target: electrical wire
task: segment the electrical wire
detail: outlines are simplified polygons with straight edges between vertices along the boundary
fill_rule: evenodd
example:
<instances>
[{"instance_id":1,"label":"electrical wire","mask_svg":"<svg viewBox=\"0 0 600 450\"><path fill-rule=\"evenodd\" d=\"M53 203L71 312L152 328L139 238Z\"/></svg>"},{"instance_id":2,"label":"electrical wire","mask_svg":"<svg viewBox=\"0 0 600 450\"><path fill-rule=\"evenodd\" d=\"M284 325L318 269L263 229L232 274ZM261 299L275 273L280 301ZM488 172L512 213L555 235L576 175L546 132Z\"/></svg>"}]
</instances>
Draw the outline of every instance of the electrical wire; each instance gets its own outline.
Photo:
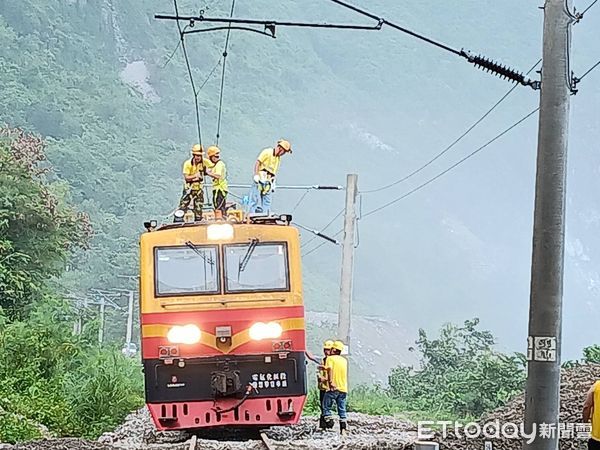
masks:
<instances>
[{"instance_id":1,"label":"electrical wire","mask_svg":"<svg viewBox=\"0 0 600 450\"><path fill-rule=\"evenodd\" d=\"M332 2L358 13L371 19L376 20L381 24L387 25L397 30L410 35L416 38L459 56L465 56L463 51L455 49L420 34L407 29L389 21L350 4L340 0L330 0Z\"/></svg>"},{"instance_id":2,"label":"electrical wire","mask_svg":"<svg viewBox=\"0 0 600 450\"><path fill-rule=\"evenodd\" d=\"M435 181L478 153L519 125L538 111L540 107L538 107L520 119L512 125L493 138L446 169L428 180L402 195L382 205L367 212L363 216L363 218L370 216L386 208L411 195Z\"/></svg>"},{"instance_id":3,"label":"electrical wire","mask_svg":"<svg viewBox=\"0 0 600 450\"><path fill-rule=\"evenodd\" d=\"M198 94L199 92L196 88L193 76L185 43L184 35L179 20L176 21L180 36L180 40L182 52L183 52L190 81L194 95L195 108L197 129L198 137L198 143L202 146L202 135L200 117L198 99ZM173 0L174 4L175 13L179 18L179 13L178 9L177 0Z\"/></svg>"},{"instance_id":4,"label":"electrical wire","mask_svg":"<svg viewBox=\"0 0 600 450\"><path fill-rule=\"evenodd\" d=\"M181 44L181 38L174 49L168 57L165 63L162 67L162 69L165 69L170 62L177 51L180 48ZM183 30L182 32L185 33L185 31L188 27L190 25L186 25Z\"/></svg>"},{"instance_id":5,"label":"electrical wire","mask_svg":"<svg viewBox=\"0 0 600 450\"><path fill-rule=\"evenodd\" d=\"M321 233L325 231L330 226L334 223L336 219L337 219L344 213L345 209L346 208L342 208L325 226L320 229ZM315 240L317 236L315 236L308 241L302 244L301 243L301 248L310 244L311 242Z\"/></svg>"},{"instance_id":6,"label":"electrical wire","mask_svg":"<svg viewBox=\"0 0 600 450\"><path fill-rule=\"evenodd\" d=\"M222 55L223 59L220 91L219 102L218 117L217 124L216 141L216 145L220 144L219 143L221 122L222 110L224 88L226 65L228 51L227 53L230 38L231 28L231 21L228 26L224 48ZM235 5L235 0L232 0L232 4L230 14L230 18L232 18L234 13Z\"/></svg>"},{"instance_id":7,"label":"electrical wire","mask_svg":"<svg viewBox=\"0 0 600 450\"><path fill-rule=\"evenodd\" d=\"M360 191L361 194L365 194L378 192L386 190L403 182L411 178L429 166L450 150L463 139L497 108L518 86L516 83L512 88L505 93L487 112L476 121L464 132L449 145L431 159L405 176L387 185L377 188L369 190ZM542 59L540 59L528 70L527 75L530 73L541 63Z\"/></svg>"},{"instance_id":8,"label":"electrical wire","mask_svg":"<svg viewBox=\"0 0 600 450\"><path fill-rule=\"evenodd\" d=\"M577 78L577 83L578 83L597 67L600 65L600 61L599 61L596 63L582 75L583 76Z\"/></svg>"},{"instance_id":9,"label":"electrical wire","mask_svg":"<svg viewBox=\"0 0 600 450\"><path fill-rule=\"evenodd\" d=\"M221 64L222 58L219 58L219 59L202 84L199 89L199 92L204 87L215 72L219 65Z\"/></svg>"},{"instance_id":10,"label":"electrical wire","mask_svg":"<svg viewBox=\"0 0 600 450\"><path fill-rule=\"evenodd\" d=\"M310 190L307 189L300 198L292 209L290 213L291 214L293 214L298 207L302 202L310 191Z\"/></svg>"},{"instance_id":11,"label":"electrical wire","mask_svg":"<svg viewBox=\"0 0 600 450\"><path fill-rule=\"evenodd\" d=\"M598 0L594 0L583 12L578 14L577 17L579 21L585 14L590 9L596 4Z\"/></svg>"},{"instance_id":12,"label":"electrical wire","mask_svg":"<svg viewBox=\"0 0 600 450\"><path fill-rule=\"evenodd\" d=\"M326 244L329 241L324 241L312 249L303 254L302 253L302 257L305 257L316 251ZM341 234L343 232L343 228L342 230L340 230L332 236L334 238Z\"/></svg>"}]
</instances>

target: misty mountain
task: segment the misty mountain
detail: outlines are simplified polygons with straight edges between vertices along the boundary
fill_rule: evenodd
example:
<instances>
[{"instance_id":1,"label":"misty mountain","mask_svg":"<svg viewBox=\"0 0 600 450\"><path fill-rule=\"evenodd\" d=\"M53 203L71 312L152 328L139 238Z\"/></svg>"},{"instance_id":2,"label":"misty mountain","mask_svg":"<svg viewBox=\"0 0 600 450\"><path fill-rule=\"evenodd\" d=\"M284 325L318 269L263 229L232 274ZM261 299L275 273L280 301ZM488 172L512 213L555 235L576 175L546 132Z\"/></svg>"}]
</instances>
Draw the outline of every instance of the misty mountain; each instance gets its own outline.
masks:
<instances>
[{"instance_id":1,"label":"misty mountain","mask_svg":"<svg viewBox=\"0 0 600 450\"><path fill-rule=\"evenodd\" d=\"M322 30L277 27L276 39L245 32L233 32L227 59L220 143L232 183L249 183L255 155L281 137L291 140L295 152L282 161L280 185L344 184L347 172L359 174L360 203L359 238L355 261L355 312L385 316L400 323L402 337L420 327L432 330L444 322L480 316L483 326L492 330L503 349L525 351L527 328L537 133L537 114L433 183L378 212L368 213L426 182L519 120L538 105L539 92L520 85L487 119L456 146L411 179L384 190L366 193L399 180L432 158L466 130L511 88L511 83L477 69L459 57L388 28L377 31ZM181 188L180 167L197 137L193 96L183 57L178 47L176 23L153 20L154 13L173 13L172 2L158 1L25 0L0 3L0 84L0 121L38 132L48 138L56 176L71 183L74 200L91 215L97 233L90 253L77 256L64 284L75 290L97 285L121 286L117 274L136 272L136 240L144 218L161 218L175 207ZM582 347L598 340L600 268L600 201L600 158L596 152L599 133L600 70L581 81L579 94L572 96L564 302L564 357L577 358ZM541 56L542 12L535 3L515 1L399 2L388 0L355 0L355 4L458 49L463 48L486 55L525 73ZM204 144L215 141L224 32L189 34L186 43L196 84L206 83L199 95ZM365 24L373 23L326 0L291 1L237 1L235 17ZM340 249L328 243L304 257L305 291L310 310L337 311ZM304 192L279 190L275 198L275 209L292 213L300 224L321 230L345 204L343 192L310 192L297 204ZM600 26L600 11L592 8L573 30L572 70L579 75L598 60L597 30ZM180 0L180 12L223 17L229 14L229 2ZM343 227L339 216L325 232L333 235ZM323 241L317 239L304 246L307 253ZM304 243L313 236L303 231Z\"/></svg>"}]
</instances>

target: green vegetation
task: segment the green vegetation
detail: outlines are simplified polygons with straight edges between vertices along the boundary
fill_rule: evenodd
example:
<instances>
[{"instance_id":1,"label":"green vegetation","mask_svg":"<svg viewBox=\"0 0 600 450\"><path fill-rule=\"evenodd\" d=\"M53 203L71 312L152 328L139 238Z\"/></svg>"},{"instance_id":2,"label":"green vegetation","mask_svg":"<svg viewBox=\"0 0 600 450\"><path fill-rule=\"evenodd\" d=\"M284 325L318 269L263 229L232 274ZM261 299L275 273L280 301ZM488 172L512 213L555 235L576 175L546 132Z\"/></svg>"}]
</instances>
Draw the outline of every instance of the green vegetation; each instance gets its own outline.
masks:
<instances>
[{"instance_id":1,"label":"green vegetation","mask_svg":"<svg viewBox=\"0 0 600 450\"><path fill-rule=\"evenodd\" d=\"M477 329L478 319L465 321L462 326L446 325L441 329L440 336L436 339L430 339L423 330L419 330L419 338L416 343L422 356L421 367L417 370L411 367L397 367L389 377L391 395L405 403L410 411L436 411L462 417L470 415L477 417L500 406L523 389L525 377L523 354L505 355L494 350L494 339L490 332Z\"/></svg>"},{"instance_id":2,"label":"green vegetation","mask_svg":"<svg viewBox=\"0 0 600 450\"><path fill-rule=\"evenodd\" d=\"M63 300L53 281L62 274L71 251L86 244L89 234L88 220L69 203L68 189L62 183L53 181L51 168L45 160L44 143L38 138L16 130L2 129L0 147L0 228L3 232L0 242L0 418L0 442L14 442L40 437L45 433L94 437L118 424L126 414L142 404L141 373L138 366L114 349L98 349L91 338L94 330L88 326L79 336L73 333L74 313L69 304Z\"/></svg>"},{"instance_id":3,"label":"green vegetation","mask_svg":"<svg viewBox=\"0 0 600 450\"><path fill-rule=\"evenodd\" d=\"M584 355L584 360L587 362L600 364L600 345L595 345L587 347L583 350Z\"/></svg>"},{"instance_id":4,"label":"green vegetation","mask_svg":"<svg viewBox=\"0 0 600 450\"><path fill-rule=\"evenodd\" d=\"M398 367L393 370L389 378L389 388L360 385L351 389L348 401L348 410L370 414L399 414L413 420L458 418L463 419L477 418L504 404L524 388L525 375L523 354L505 355L493 349L494 339L490 332L478 329L478 319L465 321L461 326L448 324L442 327L438 338L432 339L421 329L416 343L422 359L420 368ZM305 409L307 414L318 414L318 393L316 389L311 391Z\"/></svg>"}]
</instances>

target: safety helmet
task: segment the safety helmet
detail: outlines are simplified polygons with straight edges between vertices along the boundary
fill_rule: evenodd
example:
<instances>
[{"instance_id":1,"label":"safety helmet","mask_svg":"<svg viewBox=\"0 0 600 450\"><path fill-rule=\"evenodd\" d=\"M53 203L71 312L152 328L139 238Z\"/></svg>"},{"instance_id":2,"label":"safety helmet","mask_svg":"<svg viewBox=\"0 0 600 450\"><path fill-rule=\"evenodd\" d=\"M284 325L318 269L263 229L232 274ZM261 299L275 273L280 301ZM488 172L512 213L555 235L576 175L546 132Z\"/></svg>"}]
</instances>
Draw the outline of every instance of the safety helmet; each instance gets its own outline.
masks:
<instances>
[{"instance_id":1,"label":"safety helmet","mask_svg":"<svg viewBox=\"0 0 600 450\"><path fill-rule=\"evenodd\" d=\"M207 154L209 158L216 155L220 154L220 149L216 146L209 146L207 150Z\"/></svg>"},{"instance_id":2,"label":"safety helmet","mask_svg":"<svg viewBox=\"0 0 600 450\"><path fill-rule=\"evenodd\" d=\"M323 345L323 349L328 350L332 348L334 343L332 340L326 340Z\"/></svg>"},{"instance_id":3,"label":"safety helmet","mask_svg":"<svg viewBox=\"0 0 600 450\"><path fill-rule=\"evenodd\" d=\"M338 340L337 340L333 343L332 348L341 351L339 352L343 351L345 346L343 342Z\"/></svg>"},{"instance_id":4,"label":"safety helmet","mask_svg":"<svg viewBox=\"0 0 600 450\"><path fill-rule=\"evenodd\" d=\"M277 145L281 147L287 152L292 153L292 150L290 142L282 139L277 142Z\"/></svg>"},{"instance_id":5,"label":"safety helmet","mask_svg":"<svg viewBox=\"0 0 600 450\"><path fill-rule=\"evenodd\" d=\"M195 144L192 148L192 155L202 155L203 151L202 145L198 144Z\"/></svg>"}]
</instances>

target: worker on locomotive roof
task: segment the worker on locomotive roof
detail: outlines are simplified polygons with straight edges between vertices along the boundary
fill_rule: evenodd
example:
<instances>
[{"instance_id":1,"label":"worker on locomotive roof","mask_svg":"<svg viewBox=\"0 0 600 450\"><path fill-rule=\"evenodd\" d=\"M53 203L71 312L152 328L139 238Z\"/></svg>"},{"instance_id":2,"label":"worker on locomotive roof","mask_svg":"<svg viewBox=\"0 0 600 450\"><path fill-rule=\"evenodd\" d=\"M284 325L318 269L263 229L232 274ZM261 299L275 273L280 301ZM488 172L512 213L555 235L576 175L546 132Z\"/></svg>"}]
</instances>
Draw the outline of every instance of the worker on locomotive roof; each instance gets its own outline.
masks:
<instances>
[{"instance_id":1,"label":"worker on locomotive roof","mask_svg":"<svg viewBox=\"0 0 600 450\"><path fill-rule=\"evenodd\" d=\"M593 384L593 385L588 392L584 403L583 412L583 419L585 423L591 422L592 426L591 433L591 437L588 442L588 450L600 450L600 379Z\"/></svg>"},{"instance_id":2,"label":"worker on locomotive roof","mask_svg":"<svg viewBox=\"0 0 600 450\"><path fill-rule=\"evenodd\" d=\"M254 171L253 184L250 195L250 213L265 213L269 215L272 201L272 194L275 188L275 178L280 166L280 157L287 153L292 153L291 143L286 140L279 140L274 148L266 148L258 156L254 166Z\"/></svg>"},{"instance_id":3,"label":"worker on locomotive roof","mask_svg":"<svg viewBox=\"0 0 600 450\"><path fill-rule=\"evenodd\" d=\"M187 211L191 203L196 222L202 219L202 208L204 200L203 189L203 181L205 170L203 155L203 147L199 144L195 144L192 148L192 154L191 158L185 161L183 165L183 170L184 184L183 193L179 205L179 209Z\"/></svg>"},{"instance_id":4,"label":"worker on locomotive roof","mask_svg":"<svg viewBox=\"0 0 600 450\"><path fill-rule=\"evenodd\" d=\"M226 165L220 158L220 149L216 146L210 146L207 150L207 154L209 162L207 165L206 174L212 178L212 202L217 216L226 217L226 202L228 190L228 185L226 177Z\"/></svg>"},{"instance_id":5,"label":"worker on locomotive roof","mask_svg":"<svg viewBox=\"0 0 600 450\"><path fill-rule=\"evenodd\" d=\"M347 373L347 360L341 354L344 348L344 343L338 340L333 343L330 355L326 358L325 367L328 379L328 389L325 393L323 403L325 421L328 427L333 426L333 419L332 408L335 402L340 422L340 433L345 434L347 430L347 419L346 408L348 388Z\"/></svg>"}]
</instances>

